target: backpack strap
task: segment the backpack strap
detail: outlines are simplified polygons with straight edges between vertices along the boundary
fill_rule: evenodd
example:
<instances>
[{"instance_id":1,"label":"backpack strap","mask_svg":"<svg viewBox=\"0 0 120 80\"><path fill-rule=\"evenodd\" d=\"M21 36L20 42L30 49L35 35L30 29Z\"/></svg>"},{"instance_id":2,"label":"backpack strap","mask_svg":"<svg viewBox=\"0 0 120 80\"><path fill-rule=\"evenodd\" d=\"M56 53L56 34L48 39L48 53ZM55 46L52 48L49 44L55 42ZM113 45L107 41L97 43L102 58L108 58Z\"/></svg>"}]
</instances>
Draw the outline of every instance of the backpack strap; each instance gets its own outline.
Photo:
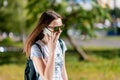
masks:
<instances>
[{"instance_id":1,"label":"backpack strap","mask_svg":"<svg viewBox=\"0 0 120 80\"><path fill-rule=\"evenodd\" d=\"M45 57L45 55L41 48L41 46L37 43L34 44L37 45L37 46L40 50L43 56L44 59Z\"/></svg>"},{"instance_id":2,"label":"backpack strap","mask_svg":"<svg viewBox=\"0 0 120 80\"><path fill-rule=\"evenodd\" d=\"M62 55L64 51L63 52L64 48L63 50L63 44L62 39L58 39L58 40L60 44L60 46L62 50Z\"/></svg>"}]
</instances>

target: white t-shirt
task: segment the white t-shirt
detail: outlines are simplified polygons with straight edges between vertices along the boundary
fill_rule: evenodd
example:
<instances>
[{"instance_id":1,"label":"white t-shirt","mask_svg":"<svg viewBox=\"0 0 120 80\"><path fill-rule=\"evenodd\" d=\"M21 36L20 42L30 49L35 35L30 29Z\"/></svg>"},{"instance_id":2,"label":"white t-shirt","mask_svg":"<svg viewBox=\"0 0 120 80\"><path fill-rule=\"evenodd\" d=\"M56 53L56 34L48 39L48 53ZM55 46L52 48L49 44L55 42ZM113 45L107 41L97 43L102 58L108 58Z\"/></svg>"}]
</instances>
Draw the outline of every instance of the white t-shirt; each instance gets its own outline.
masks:
<instances>
[{"instance_id":1,"label":"white t-shirt","mask_svg":"<svg viewBox=\"0 0 120 80\"><path fill-rule=\"evenodd\" d=\"M56 49L55 54L55 63L54 70L53 79L51 80L63 80L62 77L62 73L63 59L63 55L67 49L65 44L63 40L62 39L63 47L63 54L62 51L59 41L57 41ZM38 57L43 57L43 56L40 50L37 45L34 44L31 48L31 52L30 57L32 60L33 56ZM38 43L41 47L41 49L45 56L45 60L47 61L47 59L49 56L49 51L47 45L46 46L43 42L39 40L40 41L35 42ZM36 72L38 72L37 67L36 69L35 63L34 65ZM40 80L42 80L40 76L39 79Z\"/></svg>"}]
</instances>

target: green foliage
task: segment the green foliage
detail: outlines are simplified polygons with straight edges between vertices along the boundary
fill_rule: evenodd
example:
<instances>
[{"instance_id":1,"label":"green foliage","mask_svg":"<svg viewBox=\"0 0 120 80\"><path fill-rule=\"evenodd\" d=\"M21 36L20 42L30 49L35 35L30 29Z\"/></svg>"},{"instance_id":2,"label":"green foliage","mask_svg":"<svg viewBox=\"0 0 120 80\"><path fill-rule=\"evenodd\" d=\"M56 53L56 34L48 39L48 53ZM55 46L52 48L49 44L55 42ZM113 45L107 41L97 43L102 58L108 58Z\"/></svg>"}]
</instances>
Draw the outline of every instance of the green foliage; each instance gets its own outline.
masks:
<instances>
[{"instance_id":1,"label":"green foliage","mask_svg":"<svg viewBox=\"0 0 120 80\"><path fill-rule=\"evenodd\" d=\"M94 4L92 9L90 10L84 10L82 6L76 3L74 3L71 5L68 4L68 1L64 0L60 3L56 3L56 0L30 0L26 1L22 0L6 0L8 1L8 5L7 6L3 6L3 1L5 0L1 0L0 3L0 28L2 32L15 32L24 34L26 32L30 31L35 27L40 16L43 12L49 9L55 10L56 12L60 13L63 17L63 22L65 25L65 29L63 31L63 35L67 36L66 35L69 28L70 30L71 26L72 28L74 24L74 28L78 30L78 29L83 33L87 34L91 36L94 36L94 26L93 24L97 22L103 21L107 18L110 19L109 10L110 9L105 9L100 6L93 0L93 4ZM71 7L71 12L67 12L66 8Z\"/></svg>"},{"instance_id":2,"label":"green foliage","mask_svg":"<svg viewBox=\"0 0 120 80\"><path fill-rule=\"evenodd\" d=\"M12 6L14 5L9 4L11 5L9 5L6 7L5 8L2 4L0 7L0 15L1 13L0 18L0 28L1 30L0 31L4 31L8 32L12 30L9 30L13 27L12 23L16 20L13 20L13 12L16 10L13 11L12 7L13 8ZM4 0L0 1L3 3Z\"/></svg>"},{"instance_id":3,"label":"green foliage","mask_svg":"<svg viewBox=\"0 0 120 80\"><path fill-rule=\"evenodd\" d=\"M59 13L63 16L63 23L65 24L65 28L63 32L64 32L63 35L66 35L68 29L71 28L72 25L76 25L74 26L76 30L80 29L82 31L80 32L87 34L91 36L95 36L94 31L95 30L93 24L96 22L105 21L103 20L107 18L110 19L110 15L108 14L109 10L107 9L105 9L100 6L95 2L94 1L94 6L92 10L88 10L88 11L83 9L79 4L75 4L71 6L72 12L67 12L66 10L68 7L69 6L67 1L64 0L60 3L56 3L55 1L57 0L52 0L51 2L48 0L40 0L42 1L34 0L35 1L29 0L28 3L27 7L29 16L28 16L27 20L27 24L28 26L32 26L33 27L35 25L42 12L43 12L48 9L50 9L54 10ZM42 5L42 4L46 4L47 5ZM33 24L34 22L34 25Z\"/></svg>"},{"instance_id":4,"label":"green foliage","mask_svg":"<svg viewBox=\"0 0 120 80\"><path fill-rule=\"evenodd\" d=\"M1 41L0 42L0 46L9 46L20 47L21 49L22 45L23 47L22 42L16 42L11 39L11 38L8 37L6 38Z\"/></svg>"},{"instance_id":5,"label":"green foliage","mask_svg":"<svg viewBox=\"0 0 120 80\"><path fill-rule=\"evenodd\" d=\"M22 52L0 52L0 65L7 64L16 64L14 63L19 64L24 64L26 59L25 54L22 54ZM19 60L18 61L18 59L19 59Z\"/></svg>"},{"instance_id":6,"label":"green foliage","mask_svg":"<svg viewBox=\"0 0 120 80\"><path fill-rule=\"evenodd\" d=\"M110 11L111 15L116 16L114 17L119 17L120 19L120 9L119 8L115 8L115 9Z\"/></svg>"},{"instance_id":7,"label":"green foliage","mask_svg":"<svg viewBox=\"0 0 120 80\"><path fill-rule=\"evenodd\" d=\"M10 32L21 33L21 24L23 27L23 22L22 24L21 19L24 15L23 12L24 14L24 10L22 10L23 8L23 0L6 0L8 4L7 6L4 6L3 3L5 0L2 0L1 3L3 4L0 4L0 31L3 32L8 32L9 33ZM23 18L22 21L25 21Z\"/></svg>"}]
</instances>

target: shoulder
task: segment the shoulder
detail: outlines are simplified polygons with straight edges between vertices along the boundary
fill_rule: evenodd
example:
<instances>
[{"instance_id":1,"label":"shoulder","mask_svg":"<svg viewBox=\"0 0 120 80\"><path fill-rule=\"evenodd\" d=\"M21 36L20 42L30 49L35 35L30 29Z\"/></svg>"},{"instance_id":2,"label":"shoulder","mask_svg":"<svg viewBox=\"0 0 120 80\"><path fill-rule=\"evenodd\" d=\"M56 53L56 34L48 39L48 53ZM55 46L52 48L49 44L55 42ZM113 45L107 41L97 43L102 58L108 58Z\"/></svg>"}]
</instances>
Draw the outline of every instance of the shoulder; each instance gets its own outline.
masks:
<instances>
[{"instance_id":1,"label":"shoulder","mask_svg":"<svg viewBox=\"0 0 120 80\"><path fill-rule=\"evenodd\" d=\"M37 41L31 46L31 50L41 50L38 48L42 48L42 46L40 42L38 41Z\"/></svg>"},{"instance_id":2,"label":"shoulder","mask_svg":"<svg viewBox=\"0 0 120 80\"><path fill-rule=\"evenodd\" d=\"M37 46L38 45L33 44L31 47L31 51L38 50L39 50Z\"/></svg>"},{"instance_id":3,"label":"shoulder","mask_svg":"<svg viewBox=\"0 0 120 80\"><path fill-rule=\"evenodd\" d=\"M38 57L42 57L42 53L38 46L35 44L34 43L31 47L31 50L30 55L32 59L33 56Z\"/></svg>"}]
</instances>

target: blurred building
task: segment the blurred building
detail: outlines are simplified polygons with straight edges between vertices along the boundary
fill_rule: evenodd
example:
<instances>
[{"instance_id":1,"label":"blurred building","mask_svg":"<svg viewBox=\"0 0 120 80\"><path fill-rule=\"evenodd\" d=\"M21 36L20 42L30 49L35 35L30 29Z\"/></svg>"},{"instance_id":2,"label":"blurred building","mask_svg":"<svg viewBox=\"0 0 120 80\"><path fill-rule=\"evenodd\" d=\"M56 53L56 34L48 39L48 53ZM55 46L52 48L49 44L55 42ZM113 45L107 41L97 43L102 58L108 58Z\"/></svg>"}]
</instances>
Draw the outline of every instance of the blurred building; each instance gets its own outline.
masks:
<instances>
[{"instance_id":1,"label":"blurred building","mask_svg":"<svg viewBox=\"0 0 120 80\"><path fill-rule=\"evenodd\" d=\"M86 3L91 4L92 1L97 1L99 5L100 4L103 8L106 8L108 6L112 9L114 9L116 6L116 8L120 8L120 0L67 0L70 4L73 3L81 3L79 4Z\"/></svg>"},{"instance_id":2,"label":"blurred building","mask_svg":"<svg viewBox=\"0 0 120 80\"><path fill-rule=\"evenodd\" d=\"M120 8L120 0L97 0L100 5L104 8L106 8L108 5L110 8L111 9Z\"/></svg>"}]
</instances>

